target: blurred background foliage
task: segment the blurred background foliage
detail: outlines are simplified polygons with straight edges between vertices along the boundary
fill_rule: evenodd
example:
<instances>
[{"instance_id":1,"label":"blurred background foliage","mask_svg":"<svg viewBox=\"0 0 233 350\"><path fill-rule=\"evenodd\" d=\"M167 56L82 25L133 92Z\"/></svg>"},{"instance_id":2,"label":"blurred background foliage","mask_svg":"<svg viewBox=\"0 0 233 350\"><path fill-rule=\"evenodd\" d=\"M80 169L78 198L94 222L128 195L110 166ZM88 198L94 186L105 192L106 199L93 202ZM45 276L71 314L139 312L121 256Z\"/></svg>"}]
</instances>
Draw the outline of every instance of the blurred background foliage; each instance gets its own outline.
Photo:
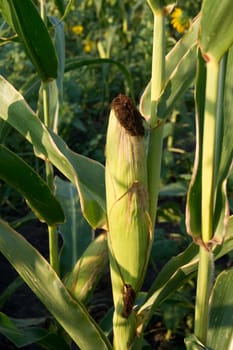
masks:
<instances>
[{"instance_id":1,"label":"blurred background foliage","mask_svg":"<svg viewBox=\"0 0 233 350\"><path fill-rule=\"evenodd\" d=\"M147 3L143 0L126 1L108 0L75 0L72 6L71 11L65 21L66 53L66 60L76 57L83 58L110 58L123 64L129 71L133 79L133 88L137 103L150 76L152 43L152 15ZM98 160L104 163L104 153L105 135L110 101L119 93L129 93L123 75L117 66L105 63L80 67L74 70L66 72L64 78L64 100L60 115L60 128L59 133L73 150ZM34 73L32 65L27 58L20 43L11 43L3 45L3 41L0 52L0 73L5 77L18 89L23 91L26 84ZM201 1L188 0L178 2L177 6L182 8L182 15L191 20L198 12ZM171 25L171 16L167 16L167 45L168 51L182 35ZM61 17L53 1L47 1L48 15L58 17ZM6 37L10 34L7 30L7 26L1 20L0 37ZM185 108L190 108L190 96L177 114L186 114ZM30 95L30 103L34 109L36 108L37 94L37 89L34 95ZM19 149L18 141L11 139L13 148ZM178 24L179 18L175 17L174 21Z\"/></svg>"}]
</instances>

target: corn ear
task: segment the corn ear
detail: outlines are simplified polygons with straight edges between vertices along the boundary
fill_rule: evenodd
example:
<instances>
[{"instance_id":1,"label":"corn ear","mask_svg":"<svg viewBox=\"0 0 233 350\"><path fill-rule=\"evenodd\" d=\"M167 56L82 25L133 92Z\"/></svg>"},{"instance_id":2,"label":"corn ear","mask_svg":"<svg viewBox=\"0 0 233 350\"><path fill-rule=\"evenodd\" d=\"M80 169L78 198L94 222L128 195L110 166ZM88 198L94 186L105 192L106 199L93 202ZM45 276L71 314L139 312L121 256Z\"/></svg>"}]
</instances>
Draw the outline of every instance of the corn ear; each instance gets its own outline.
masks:
<instances>
[{"instance_id":1,"label":"corn ear","mask_svg":"<svg viewBox=\"0 0 233 350\"><path fill-rule=\"evenodd\" d=\"M128 344L132 339L132 331L134 328L135 318L132 311L136 294L139 290L143 281L147 264L151 241L151 228L148 210L147 173L145 144L144 137L144 130L141 116L129 98L120 94L112 103L108 127L106 145L106 191L108 226L108 242L110 257L111 274L115 309L114 322L115 329L114 334L115 338L125 338L122 334L125 330L122 319L129 319L132 327L128 333L126 330L125 343L121 346L115 346L116 349L124 349L128 348Z\"/></svg>"}]
</instances>

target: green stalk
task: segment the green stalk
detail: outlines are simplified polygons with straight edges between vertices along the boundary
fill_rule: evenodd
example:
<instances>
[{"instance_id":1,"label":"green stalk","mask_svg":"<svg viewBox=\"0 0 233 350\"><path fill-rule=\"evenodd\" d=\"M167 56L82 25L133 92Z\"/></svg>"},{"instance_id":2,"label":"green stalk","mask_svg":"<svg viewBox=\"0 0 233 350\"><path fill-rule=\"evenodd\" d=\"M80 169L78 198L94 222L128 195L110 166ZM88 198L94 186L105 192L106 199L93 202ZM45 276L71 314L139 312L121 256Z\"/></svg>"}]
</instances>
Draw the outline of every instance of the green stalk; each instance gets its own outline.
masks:
<instances>
[{"instance_id":1,"label":"green stalk","mask_svg":"<svg viewBox=\"0 0 233 350\"><path fill-rule=\"evenodd\" d=\"M161 166L162 152L164 121L157 122L156 109L156 105L162 89L163 88L165 72L165 41L164 18L164 12L162 8L154 10L152 4L150 4L154 15L154 23L153 44L152 67L151 90L151 108L150 125L151 127L149 139L148 154L148 177L149 199L149 213L151 218L152 226L153 228L154 226L157 208L157 204L159 188Z\"/></svg>"},{"instance_id":2,"label":"green stalk","mask_svg":"<svg viewBox=\"0 0 233 350\"><path fill-rule=\"evenodd\" d=\"M161 165L163 145L163 135L164 123L161 123L158 127L150 131L150 135L148 151L147 159L148 175L148 181L149 203L149 212L151 220L152 228L154 227L157 209L157 207L160 179Z\"/></svg>"},{"instance_id":3,"label":"green stalk","mask_svg":"<svg viewBox=\"0 0 233 350\"><path fill-rule=\"evenodd\" d=\"M57 231L55 226L48 226L49 246L49 260L51 265L55 272L56 271L58 275L59 273L59 267L58 244L58 238ZM50 127L49 102L49 88L48 83L42 83L42 90L43 106L44 122L47 127ZM46 180L50 188L53 190L53 178L54 180L53 172L53 168L50 162L46 161L45 166ZM41 16L45 23L47 22L46 13L45 1L41 0L40 6Z\"/></svg>"},{"instance_id":4,"label":"green stalk","mask_svg":"<svg viewBox=\"0 0 233 350\"><path fill-rule=\"evenodd\" d=\"M213 223L214 201L214 197L215 181L214 177L215 173L215 140L216 128L217 116L216 118L218 95L218 86L219 68L219 64L215 62L209 62L207 65L206 97L205 108L204 122L203 135L203 146L202 169L202 239L205 245L212 239L213 233Z\"/></svg>"},{"instance_id":5,"label":"green stalk","mask_svg":"<svg viewBox=\"0 0 233 350\"><path fill-rule=\"evenodd\" d=\"M212 278L214 267L210 243L214 234L214 227L213 223L215 202L215 192L217 171L219 160L219 154L217 154L221 148L219 137L221 133L222 104L223 100L224 77L219 83L219 76L221 65L217 62L209 61L207 65L206 88L205 107L204 117L203 136L202 167L202 202L201 206L202 224L202 236L203 246L200 246L199 257L200 257L198 271L195 312L195 324L194 331L198 339L205 345L207 337L209 316L209 302L210 292L212 285ZM222 68L225 69L225 61Z\"/></svg>"},{"instance_id":6,"label":"green stalk","mask_svg":"<svg viewBox=\"0 0 233 350\"><path fill-rule=\"evenodd\" d=\"M195 321L194 332L197 337L201 342L202 344L206 344L209 316L209 300L210 292L212 284L212 279L214 267L212 252L207 250L204 246L200 246L199 255L198 277L197 280L196 301L195 306Z\"/></svg>"},{"instance_id":7,"label":"green stalk","mask_svg":"<svg viewBox=\"0 0 233 350\"><path fill-rule=\"evenodd\" d=\"M52 226L48 226L49 244L49 260L52 267L58 274L59 272L59 267L58 246L58 238L57 234L56 227ZM49 99L48 84L50 83L43 83L42 86L43 105L44 113L44 122L47 127L49 127L50 123L49 108ZM50 188L53 190L53 178L54 180L53 172L53 168L50 162L46 161L45 166L46 180Z\"/></svg>"},{"instance_id":8,"label":"green stalk","mask_svg":"<svg viewBox=\"0 0 233 350\"><path fill-rule=\"evenodd\" d=\"M153 45L152 62L151 92L151 108L150 125L153 129L156 124L156 104L159 97L161 93L162 88L163 88L165 72L165 41L164 18L164 12L162 8L159 9L153 12L154 18Z\"/></svg>"}]
</instances>

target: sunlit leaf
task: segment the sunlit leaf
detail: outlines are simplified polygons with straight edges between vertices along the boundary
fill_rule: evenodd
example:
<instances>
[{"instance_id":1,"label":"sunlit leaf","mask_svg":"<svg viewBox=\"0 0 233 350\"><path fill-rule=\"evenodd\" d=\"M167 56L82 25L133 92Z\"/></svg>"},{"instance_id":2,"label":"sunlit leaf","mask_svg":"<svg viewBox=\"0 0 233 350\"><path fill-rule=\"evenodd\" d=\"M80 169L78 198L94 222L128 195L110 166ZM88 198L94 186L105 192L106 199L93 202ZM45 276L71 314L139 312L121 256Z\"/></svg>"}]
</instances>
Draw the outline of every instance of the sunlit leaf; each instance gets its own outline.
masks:
<instances>
[{"instance_id":1,"label":"sunlit leaf","mask_svg":"<svg viewBox=\"0 0 233 350\"><path fill-rule=\"evenodd\" d=\"M80 258L75 265L73 269L65 278L65 284L66 286L74 297L83 302L86 302L92 294L100 278L103 274L107 266L108 259L107 238L106 232L104 232L91 242Z\"/></svg>"},{"instance_id":2,"label":"sunlit leaf","mask_svg":"<svg viewBox=\"0 0 233 350\"><path fill-rule=\"evenodd\" d=\"M104 168L100 163L78 154L70 150L62 139L57 135L48 130L27 104L21 95L4 78L0 77L0 104L1 102L0 118L6 121L14 128L20 132L27 140L33 144L36 154L45 160L48 160L64 174L70 181L76 185L79 193L82 210L85 217L92 227L102 227L106 221Z\"/></svg>"},{"instance_id":3,"label":"sunlit leaf","mask_svg":"<svg viewBox=\"0 0 233 350\"><path fill-rule=\"evenodd\" d=\"M201 12L202 12L200 28L200 32L199 39L201 49L207 61L210 59L215 59L213 60L219 61L224 54L230 47L233 43L233 23L232 18L233 14L232 7L232 0L226 0L222 1L214 0L204 0Z\"/></svg>"},{"instance_id":4,"label":"sunlit leaf","mask_svg":"<svg viewBox=\"0 0 233 350\"><path fill-rule=\"evenodd\" d=\"M196 66L196 46L199 23L199 16L194 21L189 31L179 40L171 51L166 55L165 80L164 87L158 100L158 104L157 109L158 117L162 119L168 117L171 112L174 108L178 101L185 93L193 81L195 76ZM149 118L151 111L151 81L147 86L140 100L140 113L147 119Z\"/></svg>"},{"instance_id":5,"label":"sunlit leaf","mask_svg":"<svg viewBox=\"0 0 233 350\"><path fill-rule=\"evenodd\" d=\"M86 350L93 350L97 345L99 349L111 349L111 346L101 330L91 317L84 306L72 298L70 294L49 264L39 253L36 249L31 246L24 238L15 231L4 221L0 219L0 250L20 275L30 288L47 308L79 347Z\"/></svg>"},{"instance_id":6,"label":"sunlit leaf","mask_svg":"<svg viewBox=\"0 0 233 350\"><path fill-rule=\"evenodd\" d=\"M233 268L223 271L217 278L214 286L212 290L212 293L210 301L210 318L207 337L207 344L210 349L218 349L231 350L233 346L233 330L232 326L233 322L233 295L232 291L233 275Z\"/></svg>"},{"instance_id":7,"label":"sunlit leaf","mask_svg":"<svg viewBox=\"0 0 233 350\"><path fill-rule=\"evenodd\" d=\"M197 271L199 258L199 247L195 243L191 243L183 252L169 260L167 264L165 265L156 278L148 292L146 300L140 308L138 312L139 326L139 330L142 331L146 327L154 312L159 305L188 280L193 276L193 273ZM215 246L214 253L215 259L218 259L229 252L233 249L233 216L231 216L228 222L224 244Z\"/></svg>"},{"instance_id":8,"label":"sunlit leaf","mask_svg":"<svg viewBox=\"0 0 233 350\"><path fill-rule=\"evenodd\" d=\"M233 46L229 51L226 68L223 103L222 115L216 125L215 138L215 173L216 175L214 193L215 191L215 201L213 217L214 222L213 233L214 240L221 242L223 238L228 217L228 206L226 192L226 183L233 161L233 148L232 139L233 117L232 113L233 103L232 97L233 83ZM197 130L196 159L194 165L194 169L189 189L187 203L186 216L187 230L197 241L201 236L201 211L202 189L201 183L203 150L203 137L205 98L205 88L206 72L205 63L200 56L199 60L197 82L196 91L198 91L196 96L197 102Z\"/></svg>"},{"instance_id":9,"label":"sunlit leaf","mask_svg":"<svg viewBox=\"0 0 233 350\"><path fill-rule=\"evenodd\" d=\"M61 234L63 239L63 243L62 248L60 254L60 269L62 276L71 271L78 260L84 251L90 243L92 238L92 230L91 228L83 217L81 210L79 197L76 186L71 183L63 180L56 176L55 181L55 192L58 199L59 199L64 211L66 218L66 222L59 226L59 230Z\"/></svg>"},{"instance_id":10,"label":"sunlit leaf","mask_svg":"<svg viewBox=\"0 0 233 350\"><path fill-rule=\"evenodd\" d=\"M48 81L57 77L57 58L53 44L46 27L35 6L31 0L24 0L23 2L20 0L2 0L0 5L2 10L2 14L18 35L20 39L24 44L25 50L35 67L42 80Z\"/></svg>"},{"instance_id":11,"label":"sunlit leaf","mask_svg":"<svg viewBox=\"0 0 233 350\"><path fill-rule=\"evenodd\" d=\"M57 199L55 198L45 181L26 163L19 157L4 146L0 145L0 178L12 186L23 195L29 205L36 215L42 222L46 221L49 225L53 225L64 222L64 214L61 206Z\"/></svg>"},{"instance_id":12,"label":"sunlit leaf","mask_svg":"<svg viewBox=\"0 0 233 350\"><path fill-rule=\"evenodd\" d=\"M68 345L60 335L53 333L46 329L41 327L35 326L32 321L32 324L29 323L28 327L26 327L22 324L20 328L19 325L24 322L17 321L17 324L3 313L0 313L0 333L9 339L13 344L19 348L22 347L27 346L31 344L37 343L42 345L46 349L51 350L55 350L59 348L61 350L69 350L70 348Z\"/></svg>"}]
</instances>

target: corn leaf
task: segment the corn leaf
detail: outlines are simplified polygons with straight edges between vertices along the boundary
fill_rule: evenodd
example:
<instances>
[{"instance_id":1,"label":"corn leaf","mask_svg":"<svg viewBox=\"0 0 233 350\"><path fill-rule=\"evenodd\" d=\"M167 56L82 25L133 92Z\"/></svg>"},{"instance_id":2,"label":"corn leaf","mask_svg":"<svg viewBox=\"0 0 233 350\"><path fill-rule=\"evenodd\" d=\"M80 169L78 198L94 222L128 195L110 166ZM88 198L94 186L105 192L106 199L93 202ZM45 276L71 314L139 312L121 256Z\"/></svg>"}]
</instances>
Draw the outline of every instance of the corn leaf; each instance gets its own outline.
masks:
<instances>
[{"instance_id":1,"label":"corn leaf","mask_svg":"<svg viewBox=\"0 0 233 350\"><path fill-rule=\"evenodd\" d=\"M57 58L53 44L46 27L36 8L31 0L24 0L23 2L20 0L2 0L1 5L2 13L8 23L16 32L23 43L27 54L34 65L38 73L43 81L48 81L57 77Z\"/></svg>"},{"instance_id":2,"label":"corn leaf","mask_svg":"<svg viewBox=\"0 0 233 350\"><path fill-rule=\"evenodd\" d=\"M232 17L233 15L232 0L225 0L220 2L217 0L204 0L201 12L202 12L200 28L199 42L202 52L207 60L214 59L215 61L219 61L226 51L230 48L233 43L233 24Z\"/></svg>"},{"instance_id":3,"label":"corn leaf","mask_svg":"<svg viewBox=\"0 0 233 350\"><path fill-rule=\"evenodd\" d=\"M54 2L58 9L60 13L60 15L63 15L65 10L65 4L64 0L54 0Z\"/></svg>"},{"instance_id":4,"label":"corn leaf","mask_svg":"<svg viewBox=\"0 0 233 350\"><path fill-rule=\"evenodd\" d=\"M193 276L193 273L197 271L199 258L199 247L193 242L186 250L177 256L169 260L158 275L147 294L146 300L139 310L138 309L137 317L139 321L138 326L139 332L143 331L156 310L163 301ZM233 249L233 216L231 216L228 222L226 230L226 234L224 242L221 246L217 245L214 250L214 256L215 260L219 259Z\"/></svg>"},{"instance_id":5,"label":"corn leaf","mask_svg":"<svg viewBox=\"0 0 233 350\"><path fill-rule=\"evenodd\" d=\"M80 197L80 201L83 214L92 227L102 227L106 221L104 168L101 164L88 158L71 151L60 137L48 130L31 109L17 90L2 77L0 77L0 102L1 106L0 117L21 133L34 147L37 156L49 161L77 187Z\"/></svg>"},{"instance_id":6,"label":"corn leaf","mask_svg":"<svg viewBox=\"0 0 233 350\"><path fill-rule=\"evenodd\" d=\"M6 314L0 313L0 333L9 339L13 344L19 348L25 346L35 343L37 343L43 346L43 348L50 350L55 350L59 348L61 350L69 350L70 348L63 338L59 335L51 332L44 328L33 325L33 324L26 327L22 324L20 328L20 324L19 320L16 324L15 320L10 319Z\"/></svg>"},{"instance_id":7,"label":"corn leaf","mask_svg":"<svg viewBox=\"0 0 233 350\"><path fill-rule=\"evenodd\" d=\"M187 350L212 350L208 347L207 347L202 343L199 340L194 334L192 334L190 335L184 339L185 345Z\"/></svg>"},{"instance_id":8,"label":"corn leaf","mask_svg":"<svg viewBox=\"0 0 233 350\"><path fill-rule=\"evenodd\" d=\"M157 109L158 117L162 119L168 117L170 112L174 109L175 105L178 101L185 93L193 81L195 76L196 66L196 46L198 30L200 21L198 16L194 21L190 29L176 44L172 50L168 53L166 57L165 80L165 84L158 101ZM151 104L151 82L149 82L140 100L140 113L147 119L149 118L151 111L150 102Z\"/></svg>"},{"instance_id":9,"label":"corn leaf","mask_svg":"<svg viewBox=\"0 0 233 350\"><path fill-rule=\"evenodd\" d=\"M210 318L208 331L207 338L207 346L211 349L218 349L231 350L233 346L233 330L232 326L233 320L233 295L232 291L233 275L233 268L223 271L217 278L215 284L213 288L211 297L210 302Z\"/></svg>"},{"instance_id":10,"label":"corn leaf","mask_svg":"<svg viewBox=\"0 0 233 350\"><path fill-rule=\"evenodd\" d=\"M215 138L215 172L216 176L215 183L215 203L213 216L214 218L213 236L215 241L221 242L223 238L228 217L228 206L226 192L226 181L232 166L233 156L232 131L233 125L233 117L232 113L233 103L232 99L233 79L233 46L229 51L225 77L223 108L222 113L216 126ZM196 116L197 120L197 132L196 157L192 179L189 188L186 211L186 222L188 231L197 241L201 236L201 207L202 193L201 178L202 174L203 140L204 115L205 101L205 85L206 75L205 64L202 58L199 58L199 63L197 83L197 112Z\"/></svg>"},{"instance_id":11,"label":"corn leaf","mask_svg":"<svg viewBox=\"0 0 233 350\"><path fill-rule=\"evenodd\" d=\"M89 298L92 294L100 278L103 274L107 266L108 259L107 238L106 232L104 232L91 242L80 258L75 265L72 271L67 275L65 277L64 283L71 293L76 299L85 303Z\"/></svg>"},{"instance_id":12,"label":"corn leaf","mask_svg":"<svg viewBox=\"0 0 233 350\"><path fill-rule=\"evenodd\" d=\"M127 85L127 87L133 100L134 100L133 80L130 72L124 64L123 64L119 61L108 58L85 58L87 57L82 58L78 57L74 57L66 60L65 71L66 72L79 68L83 66L103 65L108 64L115 65L123 75L126 81Z\"/></svg>"},{"instance_id":13,"label":"corn leaf","mask_svg":"<svg viewBox=\"0 0 233 350\"><path fill-rule=\"evenodd\" d=\"M91 228L83 217L81 210L79 197L76 186L71 183L63 180L56 176L55 181L55 192L58 199L59 199L64 211L66 219L65 223L59 226L59 230L61 234L63 239L63 243L59 258L60 262L60 271L62 276L71 271L79 258L90 243L92 238L92 230Z\"/></svg>"},{"instance_id":14,"label":"corn leaf","mask_svg":"<svg viewBox=\"0 0 233 350\"><path fill-rule=\"evenodd\" d=\"M23 195L31 209L33 210L35 214L42 222L47 222L49 226L64 222L65 218L61 205L52 193L45 181L26 163L14 153L2 145L0 145L0 178L12 186Z\"/></svg>"},{"instance_id":15,"label":"corn leaf","mask_svg":"<svg viewBox=\"0 0 233 350\"><path fill-rule=\"evenodd\" d=\"M31 246L22 236L15 231L4 221L0 219L0 249L3 254L20 275L30 288L47 308L79 347L86 350L93 350L97 345L99 349L111 349L111 345L101 330L91 317L83 305L72 298L70 294L49 264L39 253L36 249Z\"/></svg>"}]
</instances>

